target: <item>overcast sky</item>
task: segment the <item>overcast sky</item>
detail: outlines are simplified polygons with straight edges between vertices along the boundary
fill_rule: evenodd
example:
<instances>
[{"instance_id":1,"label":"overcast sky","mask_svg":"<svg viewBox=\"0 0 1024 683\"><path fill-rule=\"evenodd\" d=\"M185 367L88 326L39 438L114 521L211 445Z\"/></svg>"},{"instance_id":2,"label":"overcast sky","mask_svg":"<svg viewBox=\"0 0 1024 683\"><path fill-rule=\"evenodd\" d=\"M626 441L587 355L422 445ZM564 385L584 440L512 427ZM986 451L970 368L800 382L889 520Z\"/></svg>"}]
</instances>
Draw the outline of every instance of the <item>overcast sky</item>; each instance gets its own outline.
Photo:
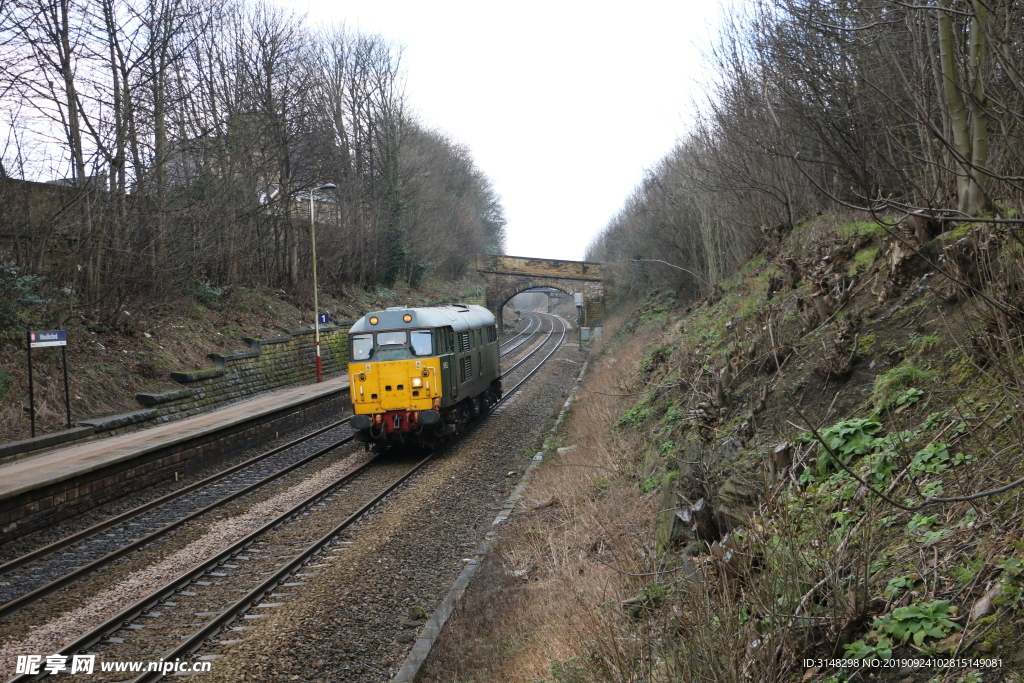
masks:
<instances>
[{"instance_id":1,"label":"overcast sky","mask_svg":"<svg viewBox=\"0 0 1024 683\"><path fill-rule=\"evenodd\" d=\"M426 2L422 0L283 0L316 22L343 21L347 26L380 35L404 46L407 102L421 121L469 147L478 166L491 178L507 213L508 254L580 260L589 241L607 224L647 169L667 153L691 123L690 104L696 82L706 75L701 55L719 15L716 0L645 1L602 5L594 2Z\"/></svg>"}]
</instances>

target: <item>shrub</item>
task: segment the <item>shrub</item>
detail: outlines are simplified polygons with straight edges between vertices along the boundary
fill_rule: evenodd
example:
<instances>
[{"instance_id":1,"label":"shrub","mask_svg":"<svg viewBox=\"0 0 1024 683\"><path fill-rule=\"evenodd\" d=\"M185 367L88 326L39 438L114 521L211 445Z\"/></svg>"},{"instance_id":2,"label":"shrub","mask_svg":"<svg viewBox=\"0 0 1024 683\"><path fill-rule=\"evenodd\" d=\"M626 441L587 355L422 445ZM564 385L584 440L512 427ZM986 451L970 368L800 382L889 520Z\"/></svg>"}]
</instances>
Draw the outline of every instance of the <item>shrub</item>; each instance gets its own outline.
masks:
<instances>
[{"instance_id":1,"label":"shrub","mask_svg":"<svg viewBox=\"0 0 1024 683\"><path fill-rule=\"evenodd\" d=\"M231 290L231 286L229 285L218 287L213 286L207 278L196 279L193 285L192 292L192 296L197 302L206 307L213 310L220 310L224 308L227 303L223 300Z\"/></svg>"},{"instance_id":2,"label":"shrub","mask_svg":"<svg viewBox=\"0 0 1024 683\"><path fill-rule=\"evenodd\" d=\"M41 306L47 302L37 294L43 280L43 277L22 274L21 269L6 252L0 252L0 332L8 332L23 327L26 323L27 308L35 306Z\"/></svg>"},{"instance_id":3,"label":"shrub","mask_svg":"<svg viewBox=\"0 0 1024 683\"><path fill-rule=\"evenodd\" d=\"M873 450L877 445L877 439L873 436L883 427L877 420L856 418L842 421L833 426L820 431L821 440L839 457L843 464L849 465L856 456L861 456ZM824 476L839 468L826 448L819 444L819 452L815 470L819 476ZM798 438L802 443L809 443L816 440L810 432L805 432Z\"/></svg>"}]
</instances>

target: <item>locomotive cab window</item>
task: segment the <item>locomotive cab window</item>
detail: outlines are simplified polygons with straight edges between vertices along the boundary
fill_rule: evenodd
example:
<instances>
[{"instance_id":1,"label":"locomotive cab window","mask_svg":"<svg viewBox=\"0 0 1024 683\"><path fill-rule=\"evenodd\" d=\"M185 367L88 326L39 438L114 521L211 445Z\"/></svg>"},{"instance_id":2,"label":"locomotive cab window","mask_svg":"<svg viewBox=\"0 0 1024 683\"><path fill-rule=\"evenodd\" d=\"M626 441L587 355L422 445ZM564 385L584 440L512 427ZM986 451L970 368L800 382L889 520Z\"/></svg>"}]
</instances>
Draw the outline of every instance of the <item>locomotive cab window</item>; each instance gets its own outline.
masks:
<instances>
[{"instance_id":1,"label":"locomotive cab window","mask_svg":"<svg viewBox=\"0 0 1024 683\"><path fill-rule=\"evenodd\" d=\"M379 347L392 346L404 346L407 342L407 335L405 331L400 331L396 332L383 332L377 334L377 344Z\"/></svg>"},{"instance_id":2,"label":"locomotive cab window","mask_svg":"<svg viewBox=\"0 0 1024 683\"><path fill-rule=\"evenodd\" d=\"M360 334L358 335L353 335L351 339L351 356L353 361L367 360L371 357L373 350L373 334Z\"/></svg>"},{"instance_id":3,"label":"locomotive cab window","mask_svg":"<svg viewBox=\"0 0 1024 683\"><path fill-rule=\"evenodd\" d=\"M429 330L416 330L411 332L411 344L414 355L419 356L427 356L431 355L433 351L432 338L432 332Z\"/></svg>"}]
</instances>

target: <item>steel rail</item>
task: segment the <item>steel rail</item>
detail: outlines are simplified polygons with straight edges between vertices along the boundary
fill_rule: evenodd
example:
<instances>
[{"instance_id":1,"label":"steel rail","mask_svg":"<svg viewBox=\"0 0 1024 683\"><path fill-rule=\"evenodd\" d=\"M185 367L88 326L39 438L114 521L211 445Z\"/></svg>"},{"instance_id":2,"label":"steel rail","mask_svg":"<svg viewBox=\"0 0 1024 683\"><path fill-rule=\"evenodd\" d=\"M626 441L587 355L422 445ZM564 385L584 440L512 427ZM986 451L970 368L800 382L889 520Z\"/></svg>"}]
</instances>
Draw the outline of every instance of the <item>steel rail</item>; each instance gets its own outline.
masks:
<instances>
[{"instance_id":1,"label":"steel rail","mask_svg":"<svg viewBox=\"0 0 1024 683\"><path fill-rule=\"evenodd\" d=\"M172 660L194 652L200 648L208 638L214 635L260 601L269 593L274 590L294 572L302 567L339 534L357 521L394 490L411 477L436 456L438 452L433 452L424 458L408 471L292 560L254 589L174 649L161 657L162 661ZM134 679L132 683L143 683L158 679L165 675L163 672L147 672Z\"/></svg>"},{"instance_id":2,"label":"steel rail","mask_svg":"<svg viewBox=\"0 0 1024 683\"><path fill-rule=\"evenodd\" d=\"M549 316L558 320L562 325L562 332L557 344L554 347L524 378L510 389L505 392L500 402L510 397L545 364L548 359L556 352L560 349L565 337L568 328L564 321L556 316ZM536 349L529 354L531 355L536 352ZM538 349L543 345L538 345Z\"/></svg>"},{"instance_id":3,"label":"steel rail","mask_svg":"<svg viewBox=\"0 0 1024 683\"><path fill-rule=\"evenodd\" d=\"M373 458L312 494L260 528L256 529L196 567L179 576L103 623L87 632L59 650L58 654L67 656L81 651L103 640L175 593L246 548L262 535L286 522L316 504L335 489L350 481L370 467L377 459ZM21 683L46 677L50 674L42 670L39 674L23 674L10 679L9 683Z\"/></svg>"},{"instance_id":4,"label":"steel rail","mask_svg":"<svg viewBox=\"0 0 1024 683\"><path fill-rule=\"evenodd\" d=\"M512 342L524 335L528 335L533 333L531 329L534 323L538 323L538 331L540 326L540 317L533 313L527 313L530 318L526 328L515 336L499 345L499 351L503 346L507 346ZM525 339L523 341L508 349L500 355L506 355L526 341Z\"/></svg>"},{"instance_id":5,"label":"steel rail","mask_svg":"<svg viewBox=\"0 0 1024 683\"><path fill-rule=\"evenodd\" d=\"M317 430L229 468L221 472L189 485L78 532L0 565L0 576L35 560L57 551L113 526L209 484L267 458L346 423L352 417L348 417Z\"/></svg>"},{"instance_id":6,"label":"steel rail","mask_svg":"<svg viewBox=\"0 0 1024 683\"><path fill-rule=\"evenodd\" d=\"M8 616L54 592L83 578L87 575L104 567L190 521L191 521L276 480L294 470L353 440L354 437L350 436L325 447L235 492L160 528L143 537L129 543L116 550L74 570L55 580L0 606L0 618ZM347 418L325 429L292 442L289 446L347 422ZM265 458L265 454L248 461L242 465ZM224 475L216 475L208 479L215 480Z\"/></svg>"},{"instance_id":7,"label":"steel rail","mask_svg":"<svg viewBox=\"0 0 1024 683\"><path fill-rule=\"evenodd\" d=\"M546 316L552 320L550 329L547 333L543 340L521 359L502 373L501 378L504 378L535 354L549 341L555 328L553 320L557 318L548 314L537 314Z\"/></svg>"}]
</instances>

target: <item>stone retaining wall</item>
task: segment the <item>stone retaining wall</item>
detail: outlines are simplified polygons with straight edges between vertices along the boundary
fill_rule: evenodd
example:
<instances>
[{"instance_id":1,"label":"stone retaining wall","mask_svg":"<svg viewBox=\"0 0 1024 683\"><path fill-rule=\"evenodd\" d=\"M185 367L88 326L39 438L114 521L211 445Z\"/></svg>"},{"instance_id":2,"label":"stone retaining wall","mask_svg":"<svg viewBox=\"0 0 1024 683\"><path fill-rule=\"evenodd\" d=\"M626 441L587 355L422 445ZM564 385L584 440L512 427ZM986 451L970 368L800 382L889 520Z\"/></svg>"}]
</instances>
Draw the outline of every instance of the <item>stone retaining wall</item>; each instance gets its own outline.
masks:
<instances>
[{"instance_id":1,"label":"stone retaining wall","mask_svg":"<svg viewBox=\"0 0 1024 683\"><path fill-rule=\"evenodd\" d=\"M250 349L229 354L208 354L215 367L198 371L172 372L171 378L186 388L159 394L139 393L135 399L147 409L125 415L80 422L107 433L118 433L180 419L271 390L310 382L315 379L315 333L312 328L290 332L288 336L264 340L244 338ZM347 325L326 325L320 327L321 353L325 378L347 371L348 353Z\"/></svg>"}]
</instances>

